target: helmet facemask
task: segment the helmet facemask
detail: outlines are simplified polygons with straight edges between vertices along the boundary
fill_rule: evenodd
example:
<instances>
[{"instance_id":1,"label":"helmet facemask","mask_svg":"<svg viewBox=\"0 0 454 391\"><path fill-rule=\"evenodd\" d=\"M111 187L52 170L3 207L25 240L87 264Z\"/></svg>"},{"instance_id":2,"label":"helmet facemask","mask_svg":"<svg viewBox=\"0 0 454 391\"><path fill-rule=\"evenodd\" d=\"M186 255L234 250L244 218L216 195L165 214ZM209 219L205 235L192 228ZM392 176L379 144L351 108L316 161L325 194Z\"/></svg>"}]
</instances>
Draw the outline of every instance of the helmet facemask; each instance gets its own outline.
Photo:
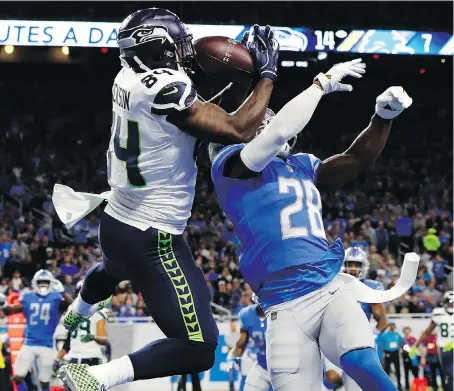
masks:
<instances>
[{"instance_id":1,"label":"helmet facemask","mask_svg":"<svg viewBox=\"0 0 454 391\"><path fill-rule=\"evenodd\" d=\"M363 271L363 263L358 261L345 261L344 265L344 269L346 273L351 275L356 278L363 278L362 275L364 274Z\"/></svg>"},{"instance_id":2,"label":"helmet facemask","mask_svg":"<svg viewBox=\"0 0 454 391\"><path fill-rule=\"evenodd\" d=\"M37 288L36 290L41 296L45 296L49 294L51 290L51 281L46 279L40 279L39 281L38 279L36 284Z\"/></svg>"}]
</instances>

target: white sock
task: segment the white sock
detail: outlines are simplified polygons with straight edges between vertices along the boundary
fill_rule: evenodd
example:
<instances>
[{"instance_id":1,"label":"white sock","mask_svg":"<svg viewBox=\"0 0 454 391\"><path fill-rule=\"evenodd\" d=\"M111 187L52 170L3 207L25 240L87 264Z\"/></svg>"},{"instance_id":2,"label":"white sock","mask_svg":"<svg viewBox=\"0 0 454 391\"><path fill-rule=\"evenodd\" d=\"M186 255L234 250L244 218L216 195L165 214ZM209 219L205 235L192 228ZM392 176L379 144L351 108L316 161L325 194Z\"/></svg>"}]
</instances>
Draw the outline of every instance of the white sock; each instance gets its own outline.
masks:
<instances>
[{"instance_id":1,"label":"white sock","mask_svg":"<svg viewBox=\"0 0 454 391\"><path fill-rule=\"evenodd\" d=\"M97 378L100 383L105 385L107 389L129 382L132 382L134 378L134 370L129 356L126 355L118 359L115 359L105 364L98 365L89 367L88 370L91 374Z\"/></svg>"},{"instance_id":2,"label":"white sock","mask_svg":"<svg viewBox=\"0 0 454 391\"><path fill-rule=\"evenodd\" d=\"M92 314L95 310L97 306L97 304L91 304L87 303L81 298L80 294L79 294L74 301L72 305L75 312L81 315L86 316Z\"/></svg>"}]
</instances>

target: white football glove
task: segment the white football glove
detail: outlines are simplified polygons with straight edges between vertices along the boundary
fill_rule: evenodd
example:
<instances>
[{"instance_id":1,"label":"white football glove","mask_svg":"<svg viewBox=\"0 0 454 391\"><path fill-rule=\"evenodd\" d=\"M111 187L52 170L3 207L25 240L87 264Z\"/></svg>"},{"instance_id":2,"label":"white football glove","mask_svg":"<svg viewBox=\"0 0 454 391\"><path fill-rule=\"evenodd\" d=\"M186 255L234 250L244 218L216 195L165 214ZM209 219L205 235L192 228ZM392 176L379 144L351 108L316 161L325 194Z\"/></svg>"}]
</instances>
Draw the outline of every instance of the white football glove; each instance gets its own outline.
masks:
<instances>
[{"instance_id":1,"label":"white football glove","mask_svg":"<svg viewBox=\"0 0 454 391\"><path fill-rule=\"evenodd\" d=\"M384 119L392 119L398 116L403 110L408 108L412 104L413 100L408 95L403 88L404 87L391 87L377 97L375 110L377 115Z\"/></svg>"},{"instance_id":2,"label":"white football glove","mask_svg":"<svg viewBox=\"0 0 454 391\"><path fill-rule=\"evenodd\" d=\"M351 76L357 78L362 78L362 76L366 71L366 64L361 61L363 60L359 58L351 61L337 64L332 67L328 72L319 74L315 77L314 82L318 80L322 87L324 95L337 91L352 91L353 87L348 84L344 84L340 83L343 78L347 76Z\"/></svg>"},{"instance_id":3,"label":"white football glove","mask_svg":"<svg viewBox=\"0 0 454 391\"><path fill-rule=\"evenodd\" d=\"M63 293L65 290L63 285L59 280L55 279L51 282L51 286L54 291L61 293Z\"/></svg>"}]
</instances>

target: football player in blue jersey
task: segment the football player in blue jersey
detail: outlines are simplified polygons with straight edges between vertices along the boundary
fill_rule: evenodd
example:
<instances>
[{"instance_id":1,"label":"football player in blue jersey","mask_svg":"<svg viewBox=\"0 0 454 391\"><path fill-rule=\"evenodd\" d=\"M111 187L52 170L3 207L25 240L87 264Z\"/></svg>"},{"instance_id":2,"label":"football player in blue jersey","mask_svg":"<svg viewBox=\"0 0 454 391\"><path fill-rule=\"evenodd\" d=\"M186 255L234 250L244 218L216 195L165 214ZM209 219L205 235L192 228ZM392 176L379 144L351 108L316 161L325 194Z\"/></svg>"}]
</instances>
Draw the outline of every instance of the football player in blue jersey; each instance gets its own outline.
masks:
<instances>
[{"instance_id":1,"label":"football player in blue jersey","mask_svg":"<svg viewBox=\"0 0 454 391\"><path fill-rule=\"evenodd\" d=\"M271 381L267 371L266 356L266 343L265 339L266 327L266 318L264 313L257 301L254 294L253 297L254 304L242 309L239 314L239 319L241 326L240 335L234 347L230 352L228 356L228 360L233 362L241 359L251 338L255 348L257 358L247 375L245 383L244 391L268 391L271 386Z\"/></svg>"},{"instance_id":2,"label":"football player in blue jersey","mask_svg":"<svg viewBox=\"0 0 454 391\"><path fill-rule=\"evenodd\" d=\"M378 281L366 279L369 268L369 263L366 252L359 247L350 247L345 251L344 270L345 272L357 278L366 285L376 290L384 290L383 284ZM346 391L359 391L361 389L354 380L345 374L342 370L331 363L325 357L324 368L325 366L324 383L325 387L329 389L335 389L339 387L343 384ZM359 303L369 321L372 315L377 323L373 332L377 338L388 326L388 322L385 310L382 303L368 304L370 303Z\"/></svg>"},{"instance_id":3,"label":"football player in blue jersey","mask_svg":"<svg viewBox=\"0 0 454 391\"><path fill-rule=\"evenodd\" d=\"M64 288L60 281L56 280L49 271L42 269L34 274L32 281L32 290L23 293L20 298L20 304L4 309L9 313L23 312L26 318L25 337L24 343L19 352L16 360L14 380L18 387L18 391L27 391L28 387L24 379L37 359L38 375L42 391L49 391L49 384L52 374L52 366L57 354L53 346L53 336L63 311L71 304L72 298L68 295L64 293Z\"/></svg>"},{"instance_id":4,"label":"football player in blue jersey","mask_svg":"<svg viewBox=\"0 0 454 391\"><path fill-rule=\"evenodd\" d=\"M240 265L243 276L257 295L267 318L267 363L274 391L320 390L322 385L322 367L321 352L331 361L340 367L364 389L386 391L396 389L383 369L374 346L374 337L370 326L354 294L353 284L345 284L343 279L336 278L344 259L343 242L339 239L330 247L326 238L321 216L321 200L316 185L339 186L353 179L372 164L380 154L385 144L394 118L411 105L412 100L401 87L391 87L377 98L375 112L370 123L345 152L322 161L311 154L291 154L291 148L295 138L308 122L322 96L335 91L352 91L352 86L340 83L345 76L361 77L365 70L361 59L335 65L325 74L319 73L313 85L285 105L276 116L269 110L265 119L266 124L251 142L226 147L210 144L209 151L212 162L212 176L220 205L229 219L233 222L242 250Z\"/></svg>"}]
</instances>

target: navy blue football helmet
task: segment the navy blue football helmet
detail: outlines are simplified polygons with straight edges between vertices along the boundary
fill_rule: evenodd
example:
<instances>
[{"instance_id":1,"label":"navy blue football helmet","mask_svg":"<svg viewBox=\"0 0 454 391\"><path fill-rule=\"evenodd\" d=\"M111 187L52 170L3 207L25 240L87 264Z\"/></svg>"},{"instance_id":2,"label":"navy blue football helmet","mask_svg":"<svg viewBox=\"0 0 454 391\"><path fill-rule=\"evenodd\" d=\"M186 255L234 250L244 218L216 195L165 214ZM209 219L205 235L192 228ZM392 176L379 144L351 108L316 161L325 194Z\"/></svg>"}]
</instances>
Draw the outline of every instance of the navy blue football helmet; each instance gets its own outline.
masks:
<instances>
[{"instance_id":1,"label":"navy blue football helmet","mask_svg":"<svg viewBox=\"0 0 454 391\"><path fill-rule=\"evenodd\" d=\"M175 14L165 9L157 8L149 8L137 11L127 17L120 26L117 40L120 51L120 59L123 66L132 68L136 73L145 72L157 68L169 68L178 70L182 69L189 73L195 52L192 41L193 35L185 25Z\"/></svg>"}]
</instances>

